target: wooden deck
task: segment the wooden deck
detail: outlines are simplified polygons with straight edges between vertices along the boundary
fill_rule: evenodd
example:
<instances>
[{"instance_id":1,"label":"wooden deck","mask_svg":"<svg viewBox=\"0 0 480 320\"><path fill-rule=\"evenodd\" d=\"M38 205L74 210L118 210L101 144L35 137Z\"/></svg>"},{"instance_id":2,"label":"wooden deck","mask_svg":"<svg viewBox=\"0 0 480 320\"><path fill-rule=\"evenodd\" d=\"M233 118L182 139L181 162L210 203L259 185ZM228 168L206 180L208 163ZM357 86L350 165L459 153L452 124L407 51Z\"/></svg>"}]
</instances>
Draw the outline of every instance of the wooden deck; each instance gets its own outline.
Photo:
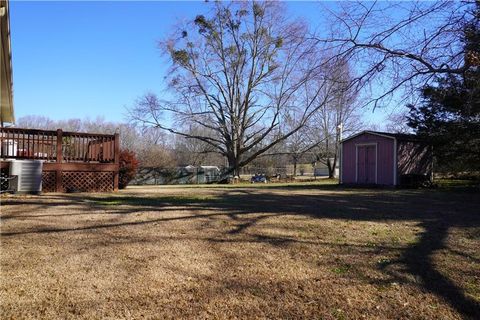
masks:
<instances>
[{"instance_id":1,"label":"wooden deck","mask_svg":"<svg viewBox=\"0 0 480 320\"><path fill-rule=\"evenodd\" d=\"M119 134L110 135L74 132L65 132L60 129L55 131L17 128L1 128L0 129L0 148L1 168L3 172L8 172L10 159L43 160L42 184L44 192L67 192L82 191L86 192L99 191L105 192L118 190L119 159Z\"/></svg>"}]
</instances>

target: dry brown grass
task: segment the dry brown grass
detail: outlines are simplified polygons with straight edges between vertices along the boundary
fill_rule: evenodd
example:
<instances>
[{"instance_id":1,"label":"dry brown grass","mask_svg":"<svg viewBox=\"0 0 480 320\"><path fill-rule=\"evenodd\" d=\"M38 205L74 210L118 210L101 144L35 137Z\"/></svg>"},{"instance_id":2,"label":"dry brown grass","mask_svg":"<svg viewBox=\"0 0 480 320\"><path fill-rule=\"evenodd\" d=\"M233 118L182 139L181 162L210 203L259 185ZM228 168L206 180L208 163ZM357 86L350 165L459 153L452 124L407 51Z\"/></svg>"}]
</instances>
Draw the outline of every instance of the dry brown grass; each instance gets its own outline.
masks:
<instances>
[{"instance_id":1,"label":"dry brown grass","mask_svg":"<svg viewBox=\"0 0 480 320\"><path fill-rule=\"evenodd\" d=\"M106 319L223 318L420 319L455 319L480 317L480 219L478 191L345 190L332 186L273 188L131 188L116 194L49 194L38 196L10 196L2 198L0 318Z\"/></svg>"}]
</instances>

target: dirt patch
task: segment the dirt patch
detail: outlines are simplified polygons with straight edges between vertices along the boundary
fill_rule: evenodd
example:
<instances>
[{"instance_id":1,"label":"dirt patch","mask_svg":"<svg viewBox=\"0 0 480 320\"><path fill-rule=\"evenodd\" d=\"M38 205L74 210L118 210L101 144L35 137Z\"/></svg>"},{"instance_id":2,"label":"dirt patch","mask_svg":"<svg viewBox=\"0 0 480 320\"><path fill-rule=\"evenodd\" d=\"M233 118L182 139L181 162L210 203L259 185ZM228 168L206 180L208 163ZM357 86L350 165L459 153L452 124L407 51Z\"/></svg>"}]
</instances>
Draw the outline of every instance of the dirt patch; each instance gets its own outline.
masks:
<instances>
[{"instance_id":1,"label":"dirt patch","mask_svg":"<svg viewBox=\"0 0 480 320\"><path fill-rule=\"evenodd\" d=\"M305 187L273 186L266 188L231 187L223 188L136 187L114 194L48 194L40 196L2 197L0 313L1 319L16 318L250 318L399 319L442 319L480 318L480 292L480 231L479 200L477 194L468 191L416 190L349 190L331 186L314 185Z\"/></svg>"}]
</instances>

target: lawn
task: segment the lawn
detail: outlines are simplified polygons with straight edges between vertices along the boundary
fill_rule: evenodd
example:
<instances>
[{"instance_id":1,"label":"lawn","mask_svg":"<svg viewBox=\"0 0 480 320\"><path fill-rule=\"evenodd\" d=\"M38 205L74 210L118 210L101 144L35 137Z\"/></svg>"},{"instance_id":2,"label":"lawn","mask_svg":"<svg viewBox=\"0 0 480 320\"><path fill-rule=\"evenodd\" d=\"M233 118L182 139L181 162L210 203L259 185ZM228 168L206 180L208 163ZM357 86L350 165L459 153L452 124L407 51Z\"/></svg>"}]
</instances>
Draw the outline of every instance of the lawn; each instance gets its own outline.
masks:
<instances>
[{"instance_id":1,"label":"lawn","mask_svg":"<svg viewBox=\"0 0 480 320\"><path fill-rule=\"evenodd\" d=\"M39 196L2 196L1 213L1 248L0 319L39 318L62 319L212 318L353 319L480 319L480 200L478 187L452 187L427 190L344 189L332 184L314 183L303 185L291 185L180 187L133 187L115 194L46 194Z\"/></svg>"}]
</instances>

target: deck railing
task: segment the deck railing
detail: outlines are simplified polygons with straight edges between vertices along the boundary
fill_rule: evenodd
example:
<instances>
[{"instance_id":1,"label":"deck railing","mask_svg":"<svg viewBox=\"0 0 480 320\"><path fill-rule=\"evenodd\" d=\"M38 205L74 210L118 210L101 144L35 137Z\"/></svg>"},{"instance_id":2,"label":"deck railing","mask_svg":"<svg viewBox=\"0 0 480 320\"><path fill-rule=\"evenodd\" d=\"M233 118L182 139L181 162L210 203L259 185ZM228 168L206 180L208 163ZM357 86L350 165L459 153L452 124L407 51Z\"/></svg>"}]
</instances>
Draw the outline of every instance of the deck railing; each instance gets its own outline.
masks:
<instances>
[{"instance_id":1,"label":"deck railing","mask_svg":"<svg viewBox=\"0 0 480 320\"><path fill-rule=\"evenodd\" d=\"M49 130L26 129L18 128L2 128L0 130L0 158L27 159L35 159L44 160L48 162L76 162L99 163L115 163L115 157L118 156L118 134L113 135L70 132L64 132L60 129L55 131Z\"/></svg>"}]
</instances>

